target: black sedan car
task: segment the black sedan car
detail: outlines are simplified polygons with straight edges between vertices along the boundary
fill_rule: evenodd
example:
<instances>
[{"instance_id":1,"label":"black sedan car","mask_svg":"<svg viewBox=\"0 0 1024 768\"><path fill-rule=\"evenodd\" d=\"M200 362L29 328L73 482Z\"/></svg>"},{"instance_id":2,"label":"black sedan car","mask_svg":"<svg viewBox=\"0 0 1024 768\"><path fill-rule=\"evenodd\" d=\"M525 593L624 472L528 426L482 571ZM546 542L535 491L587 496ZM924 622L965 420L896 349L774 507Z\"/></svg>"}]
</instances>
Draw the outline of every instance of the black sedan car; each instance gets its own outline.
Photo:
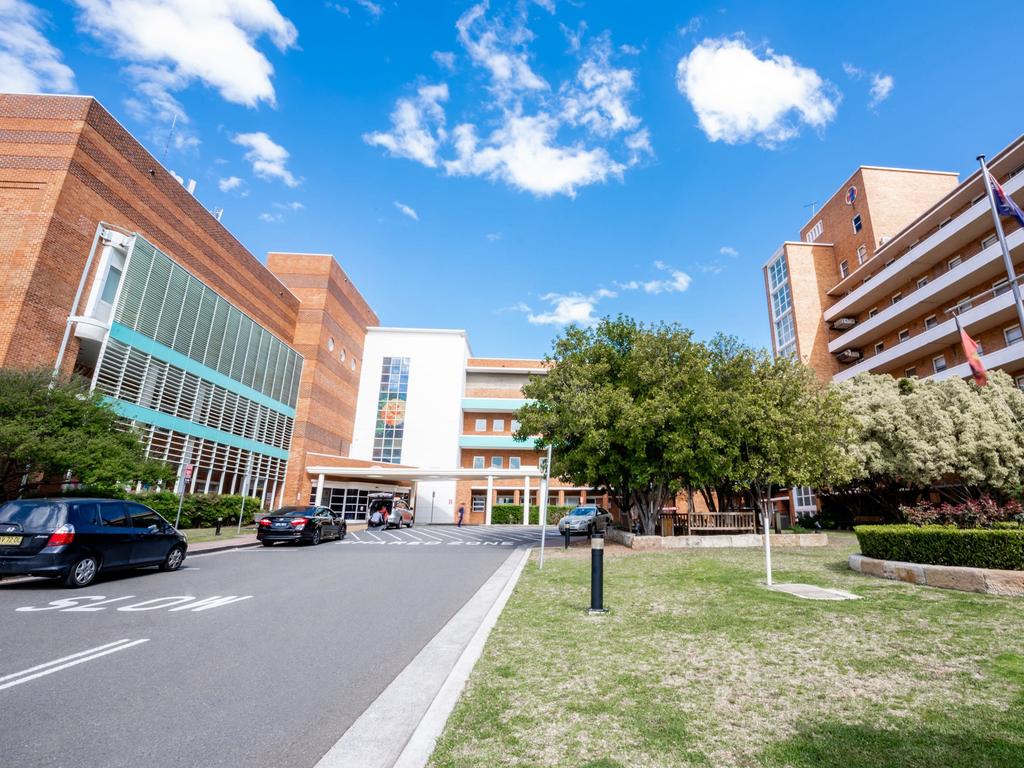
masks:
<instances>
[{"instance_id":1,"label":"black sedan car","mask_svg":"<svg viewBox=\"0 0 1024 768\"><path fill-rule=\"evenodd\" d=\"M291 506L279 508L260 520L257 527L257 538L265 546L271 546L278 542L301 542L313 545L319 544L324 539L343 539L347 533L347 525L342 513L334 512L325 507L311 506Z\"/></svg>"},{"instance_id":2,"label":"black sedan car","mask_svg":"<svg viewBox=\"0 0 1024 768\"><path fill-rule=\"evenodd\" d=\"M187 554L187 538L156 512L143 504L127 501L100 499L54 499L12 500L0 506L0 574L42 576L62 579L68 587L84 587L92 583L99 572L155 565L166 571L178 570Z\"/></svg>"}]
</instances>

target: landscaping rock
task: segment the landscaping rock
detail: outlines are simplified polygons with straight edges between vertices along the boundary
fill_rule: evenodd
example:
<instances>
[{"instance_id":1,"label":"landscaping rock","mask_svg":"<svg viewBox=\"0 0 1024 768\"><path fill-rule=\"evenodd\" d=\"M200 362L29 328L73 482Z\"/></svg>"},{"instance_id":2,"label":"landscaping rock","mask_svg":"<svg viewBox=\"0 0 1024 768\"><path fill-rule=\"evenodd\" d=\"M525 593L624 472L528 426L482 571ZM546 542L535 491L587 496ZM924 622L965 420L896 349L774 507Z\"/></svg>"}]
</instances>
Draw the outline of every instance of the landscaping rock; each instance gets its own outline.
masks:
<instances>
[{"instance_id":1,"label":"landscaping rock","mask_svg":"<svg viewBox=\"0 0 1024 768\"><path fill-rule=\"evenodd\" d=\"M1024 596L1024 572L999 570L989 570L984 573L985 579L986 593L1008 596Z\"/></svg>"},{"instance_id":2,"label":"landscaping rock","mask_svg":"<svg viewBox=\"0 0 1024 768\"><path fill-rule=\"evenodd\" d=\"M926 584L930 586L963 591L980 592L986 592L984 569L948 566L926 565Z\"/></svg>"},{"instance_id":3,"label":"landscaping rock","mask_svg":"<svg viewBox=\"0 0 1024 768\"><path fill-rule=\"evenodd\" d=\"M926 584L924 566L918 564L893 561L882 561L884 562L882 575L886 578L917 584Z\"/></svg>"}]
</instances>

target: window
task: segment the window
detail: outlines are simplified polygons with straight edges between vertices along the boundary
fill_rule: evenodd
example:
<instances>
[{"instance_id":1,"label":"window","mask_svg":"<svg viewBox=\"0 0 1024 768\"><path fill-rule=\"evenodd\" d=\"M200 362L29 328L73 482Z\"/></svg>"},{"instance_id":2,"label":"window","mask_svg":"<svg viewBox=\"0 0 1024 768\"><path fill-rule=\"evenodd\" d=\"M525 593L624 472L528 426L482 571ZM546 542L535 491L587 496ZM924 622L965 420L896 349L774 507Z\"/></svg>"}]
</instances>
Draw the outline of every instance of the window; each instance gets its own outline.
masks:
<instances>
[{"instance_id":1,"label":"window","mask_svg":"<svg viewBox=\"0 0 1024 768\"><path fill-rule=\"evenodd\" d=\"M795 349L795 328L793 320L792 313L787 313L785 316L775 322L776 340L776 347L780 355L788 354Z\"/></svg>"},{"instance_id":2,"label":"window","mask_svg":"<svg viewBox=\"0 0 1024 768\"><path fill-rule=\"evenodd\" d=\"M992 245L997 242L998 238L997 234L992 234L981 241L982 250Z\"/></svg>"},{"instance_id":3,"label":"window","mask_svg":"<svg viewBox=\"0 0 1024 768\"><path fill-rule=\"evenodd\" d=\"M124 503L118 502L109 502L100 504L102 524L106 527L126 527L129 525Z\"/></svg>"},{"instance_id":4,"label":"window","mask_svg":"<svg viewBox=\"0 0 1024 768\"><path fill-rule=\"evenodd\" d=\"M875 317L878 313L879 311L877 307L874 307L868 311L868 317L869 319Z\"/></svg>"},{"instance_id":5,"label":"window","mask_svg":"<svg viewBox=\"0 0 1024 768\"><path fill-rule=\"evenodd\" d=\"M409 374L410 357L384 357L382 361L372 459L378 462L400 464L401 460L405 421ZM354 370L355 362L354 358L352 364Z\"/></svg>"},{"instance_id":6,"label":"window","mask_svg":"<svg viewBox=\"0 0 1024 768\"><path fill-rule=\"evenodd\" d=\"M346 358L347 354L346 350L343 347L341 351L340 350L339 358L341 362L344 362Z\"/></svg>"},{"instance_id":7,"label":"window","mask_svg":"<svg viewBox=\"0 0 1024 768\"><path fill-rule=\"evenodd\" d=\"M1018 389L1024 390L1024 376L1015 376L1015 382Z\"/></svg>"},{"instance_id":8,"label":"window","mask_svg":"<svg viewBox=\"0 0 1024 768\"><path fill-rule=\"evenodd\" d=\"M487 426L487 419L475 419L475 432L486 432Z\"/></svg>"},{"instance_id":9,"label":"window","mask_svg":"<svg viewBox=\"0 0 1024 768\"><path fill-rule=\"evenodd\" d=\"M904 329L898 332L898 343L902 343L910 339L910 333L909 329Z\"/></svg>"},{"instance_id":10,"label":"window","mask_svg":"<svg viewBox=\"0 0 1024 768\"><path fill-rule=\"evenodd\" d=\"M949 260L948 265L948 271L951 271L957 267L963 262L962 256L958 255Z\"/></svg>"},{"instance_id":11,"label":"window","mask_svg":"<svg viewBox=\"0 0 1024 768\"><path fill-rule=\"evenodd\" d=\"M473 469L483 469L485 466L485 456L473 456Z\"/></svg>"},{"instance_id":12,"label":"window","mask_svg":"<svg viewBox=\"0 0 1024 768\"><path fill-rule=\"evenodd\" d=\"M495 468L499 469L504 467L504 459L500 456L492 456L490 463L491 468Z\"/></svg>"},{"instance_id":13,"label":"window","mask_svg":"<svg viewBox=\"0 0 1024 768\"><path fill-rule=\"evenodd\" d=\"M471 503L471 510L475 512L484 512L486 508L486 493L473 493Z\"/></svg>"},{"instance_id":14,"label":"window","mask_svg":"<svg viewBox=\"0 0 1024 768\"><path fill-rule=\"evenodd\" d=\"M897 303L901 300L902 296L901 292L898 292L891 297L891 304L894 304L893 305Z\"/></svg>"},{"instance_id":15,"label":"window","mask_svg":"<svg viewBox=\"0 0 1024 768\"><path fill-rule=\"evenodd\" d=\"M884 266L887 267L891 266L894 262L896 258L891 259L887 260Z\"/></svg>"},{"instance_id":16,"label":"window","mask_svg":"<svg viewBox=\"0 0 1024 768\"><path fill-rule=\"evenodd\" d=\"M1008 279L1005 278L992 284L993 290L993 297L995 297L1005 293L1010 290L1010 285Z\"/></svg>"},{"instance_id":17,"label":"window","mask_svg":"<svg viewBox=\"0 0 1024 768\"><path fill-rule=\"evenodd\" d=\"M862 229L862 218L860 214L853 216L852 223L854 233L859 233Z\"/></svg>"},{"instance_id":18,"label":"window","mask_svg":"<svg viewBox=\"0 0 1024 768\"><path fill-rule=\"evenodd\" d=\"M521 458L517 456L509 457L509 469L521 469Z\"/></svg>"},{"instance_id":19,"label":"window","mask_svg":"<svg viewBox=\"0 0 1024 768\"><path fill-rule=\"evenodd\" d=\"M884 351L885 347L884 342L879 342L874 345L874 353L877 355Z\"/></svg>"},{"instance_id":20,"label":"window","mask_svg":"<svg viewBox=\"0 0 1024 768\"><path fill-rule=\"evenodd\" d=\"M849 263L847 260L843 260L839 265L840 273L842 278L846 278L849 274Z\"/></svg>"},{"instance_id":21,"label":"window","mask_svg":"<svg viewBox=\"0 0 1024 768\"><path fill-rule=\"evenodd\" d=\"M328 351L333 352L336 346L335 341L333 337L329 337L327 343Z\"/></svg>"},{"instance_id":22,"label":"window","mask_svg":"<svg viewBox=\"0 0 1024 768\"><path fill-rule=\"evenodd\" d=\"M350 367L352 371L355 371L357 366L357 362L355 358L353 358L350 363Z\"/></svg>"},{"instance_id":23,"label":"window","mask_svg":"<svg viewBox=\"0 0 1024 768\"><path fill-rule=\"evenodd\" d=\"M929 282L929 278L926 276L917 280L916 284L918 289L924 288Z\"/></svg>"},{"instance_id":24,"label":"window","mask_svg":"<svg viewBox=\"0 0 1024 768\"><path fill-rule=\"evenodd\" d=\"M492 432L504 432L505 423L504 419L494 419L492 423Z\"/></svg>"},{"instance_id":25,"label":"window","mask_svg":"<svg viewBox=\"0 0 1024 768\"><path fill-rule=\"evenodd\" d=\"M516 419L512 419L510 423L510 431L514 433L518 432L521 427L520 421Z\"/></svg>"},{"instance_id":26,"label":"window","mask_svg":"<svg viewBox=\"0 0 1024 768\"><path fill-rule=\"evenodd\" d=\"M1022 335L1021 327L1019 325L1015 325L1003 330L1004 336L1007 346L1018 343L1024 339L1024 335Z\"/></svg>"},{"instance_id":27,"label":"window","mask_svg":"<svg viewBox=\"0 0 1024 768\"><path fill-rule=\"evenodd\" d=\"M905 378L911 379L913 378L917 378L917 372L916 367L912 367L905 369Z\"/></svg>"},{"instance_id":28,"label":"window","mask_svg":"<svg viewBox=\"0 0 1024 768\"><path fill-rule=\"evenodd\" d=\"M100 301L110 305L113 305L122 274L122 271L115 266L111 265L108 270L107 275L100 298Z\"/></svg>"},{"instance_id":29,"label":"window","mask_svg":"<svg viewBox=\"0 0 1024 768\"><path fill-rule=\"evenodd\" d=\"M133 528L140 529L146 529L152 526L156 526L159 531L163 526L163 520L157 513L142 504L134 503L127 503L126 505L130 513Z\"/></svg>"},{"instance_id":30,"label":"window","mask_svg":"<svg viewBox=\"0 0 1024 768\"><path fill-rule=\"evenodd\" d=\"M944 355L939 355L932 358L933 372L938 373L947 370L947 365L946 360Z\"/></svg>"},{"instance_id":31,"label":"window","mask_svg":"<svg viewBox=\"0 0 1024 768\"><path fill-rule=\"evenodd\" d=\"M792 312L792 305L790 289L788 281L788 269L785 254L781 253L767 267L770 296L771 315L775 334L774 340L776 355L783 356L794 353L796 348L795 329Z\"/></svg>"},{"instance_id":32,"label":"window","mask_svg":"<svg viewBox=\"0 0 1024 768\"><path fill-rule=\"evenodd\" d=\"M823 223L820 219L807 233L805 237L805 242L814 242L823 234Z\"/></svg>"},{"instance_id":33,"label":"window","mask_svg":"<svg viewBox=\"0 0 1024 768\"><path fill-rule=\"evenodd\" d=\"M514 503L514 495L506 492L498 492L496 499L496 503L500 505L508 505Z\"/></svg>"},{"instance_id":34,"label":"window","mask_svg":"<svg viewBox=\"0 0 1024 768\"><path fill-rule=\"evenodd\" d=\"M939 229L943 228L947 225L952 221L952 216L950 216L943 220L939 225Z\"/></svg>"},{"instance_id":35,"label":"window","mask_svg":"<svg viewBox=\"0 0 1024 768\"><path fill-rule=\"evenodd\" d=\"M956 306L957 311L961 314L973 308L973 304L969 297L964 297Z\"/></svg>"},{"instance_id":36,"label":"window","mask_svg":"<svg viewBox=\"0 0 1024 768\"><path fill-rule=\"evenodd\" d=\"M799 511L816 511L817 507L813 490L809 487L797 487L793 489L796 509Z\"/></svg>"},{"instance_id":37,"label":"window","mask_svg":"<svg viewBox=\"0 0 1024 768\"><path fill-rule=\"evenodd\" d=\"M924 326L926 330L930 330L938 325L937 317L934 315L925 318L924 322Z\"/></svg>"},{"instance_id":38,"label":"window","mask_svg":"<svg viewBox=\"0 0 1024 768\"><path fill-rule=\"evenodd\" d=\"M864 263L867 259L867 249L866 245L860 245L857 249L857 259L859 265Z\"/></svg>"}]
</instances>

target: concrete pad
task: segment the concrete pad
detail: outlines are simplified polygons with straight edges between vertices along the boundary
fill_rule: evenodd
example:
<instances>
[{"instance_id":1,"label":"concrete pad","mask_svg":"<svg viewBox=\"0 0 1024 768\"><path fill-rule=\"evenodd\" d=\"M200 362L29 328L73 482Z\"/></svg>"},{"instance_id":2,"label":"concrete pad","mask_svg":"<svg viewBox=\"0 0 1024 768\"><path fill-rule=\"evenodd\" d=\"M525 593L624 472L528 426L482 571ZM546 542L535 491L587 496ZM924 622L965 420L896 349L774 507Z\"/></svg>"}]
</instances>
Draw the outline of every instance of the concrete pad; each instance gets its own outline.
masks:
<instances>
[{"instance_id":1,"label":"concrete pad","mask_svg":"<svg viewBox=\"0 0 1024 768\"><path fill-rule=\"evenodd\" d=\"M776 584L768 588L773 591L783 592L803 599L833 601L861 599L857 595L843 590L826 588L805 584L794 583L792 584Z\"/></svg>"}]
</instances>

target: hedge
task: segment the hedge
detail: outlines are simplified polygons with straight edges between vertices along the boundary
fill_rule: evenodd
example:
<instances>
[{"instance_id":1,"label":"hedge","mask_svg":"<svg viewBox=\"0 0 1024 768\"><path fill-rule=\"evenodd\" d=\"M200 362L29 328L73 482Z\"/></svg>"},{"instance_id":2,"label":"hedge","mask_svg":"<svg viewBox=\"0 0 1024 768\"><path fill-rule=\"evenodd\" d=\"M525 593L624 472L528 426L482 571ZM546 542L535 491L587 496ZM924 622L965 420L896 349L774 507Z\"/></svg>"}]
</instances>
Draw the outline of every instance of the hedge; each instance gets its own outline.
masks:
<instances>
[{"instance_id":1,"label":"hedge","mask_svg":"<svg viewBox=\"0 0 1024 768\"><path fill-rule=\"evenodd\" d=\"M242 500L242 495L189 494L184 497L182 505L180 528L214 527L218 517L223 518L223 524L237 524ZM178 505L178 496L169 491L149 491L136 494L107 489L75 488L49 496L112 498L137 501L150 507L172 523L176 520ZM246 501L244 523L252 523L254 513L260 511L260 499L250 496Z\"/></svg>"},{"instance_id":2,"label":"hedge","mask_svg":"<svg viewBox=\"0 0 1024 768\"><path fill-rule=\"evenodd\" d=\"M492 506L491 524L522 524L523 514L522 504L496 504ZM548 506L548 525L555 524L575 506L553 506ZM530 513L530 524L540 525L539 509L531 504Z\"/></svg>"},{"instance_id":3,"label":"hedge","mask_svg":"<svg viewBox=\"0 0 1024 768\"><path fill-rule=\"evenodd\" d=\"M961 529L945 526L885 525L863 525L854 528L863 555L871 558L928 564L1014 570L1024 570L1024 529Z\"/></svg>"}]
</instances>

